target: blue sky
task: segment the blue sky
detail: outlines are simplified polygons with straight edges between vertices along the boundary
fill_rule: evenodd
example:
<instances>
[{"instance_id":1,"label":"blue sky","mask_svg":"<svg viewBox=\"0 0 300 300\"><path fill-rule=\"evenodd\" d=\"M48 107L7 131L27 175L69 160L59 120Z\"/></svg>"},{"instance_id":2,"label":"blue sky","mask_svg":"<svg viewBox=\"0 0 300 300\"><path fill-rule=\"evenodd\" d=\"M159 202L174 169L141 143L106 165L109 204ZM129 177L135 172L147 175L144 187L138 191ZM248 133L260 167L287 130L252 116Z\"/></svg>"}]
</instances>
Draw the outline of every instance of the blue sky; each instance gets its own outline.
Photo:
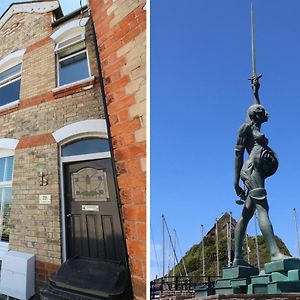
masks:
<instances>
[{"instance_id":1,"label":"blue sky","mask_svg":"<svg viewBox=\"0 0 300 300\"><path fill-rule=\"evenodd\" d=\"M71 12L80 8L80 0L60 0L60 2L64 15L65 15ZM5 0L1 0L0 7L0 15L8 8L11 3L24 2L26 2L26 0L17 0L13 1ZM88 2L86 0L82 0L82 5L84 5Z\"/></svg>"},{"instance_id":2,"label":"blue sky","mask_svg":"<svg viewBox=\"0 0 300 300\"><path fill-rule=\"evenodd\" d=\"M176 228L181 248L183 253L200 240L202 223L206 232L213 226L214 220L226 211L232 211L234 217L238 220L242 207L235 204L236 196L233 188L234 148L238 128L245 120L247 108L252 104L252 97L250 83L247 79L251 74L250 0L243 1L191 0L187 1L171 0L158 1L152 0L151 6L151 225L161 267L161 214L164 213L170 229ZM279 156L280 164L277 173L266 180L271 220L276 234L284 240L292 254L296 255L296 243L293 219L293 207L300 213L300 158L299 154L300 142L300 20L299 16L300 4L299 0L264 0L254 2L255 14L257 60L257 72L263 74L261 81L260 98L270 115L269 122L263 125L262 130L269 139L269 144ZM157 265L151 241L151 278L160 273L157 269ZM253 220L249 225L248 233L254 234L254 225Z\"/></svg>"}]
</instances>

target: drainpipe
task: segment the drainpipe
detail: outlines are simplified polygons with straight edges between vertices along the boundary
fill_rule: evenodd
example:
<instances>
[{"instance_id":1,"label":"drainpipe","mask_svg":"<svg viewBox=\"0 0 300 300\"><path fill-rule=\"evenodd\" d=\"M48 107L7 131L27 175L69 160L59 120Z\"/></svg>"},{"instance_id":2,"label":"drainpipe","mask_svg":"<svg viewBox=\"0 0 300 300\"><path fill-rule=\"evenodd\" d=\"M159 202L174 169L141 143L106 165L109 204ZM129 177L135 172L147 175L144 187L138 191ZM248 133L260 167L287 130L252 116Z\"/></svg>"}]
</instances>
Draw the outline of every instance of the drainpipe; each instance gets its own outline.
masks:
<instances>
[{"instance_id":1,"label":"drainpipe","mask_svg":"<svg viewBox=\"0 0 300 300\"><path fill-rule=\"evenodd\" d=\"M124 248L126 252L126 256L127 260L125 263L126 263L126 267L128 271L130 283L131 293L132 295L132 290L131 275L128 263L128 255L123 225L121 206L121 202L118 185L117 182L117 175L115 162L113 149L112 142L112 138L111 134L110 125L106 100L106 95L104 87L104 82L102 74L102 70L99 51L97 42L95 29L93 19L90 8L89 9L89 13L91 21L91 24L95 49L97 64L99 79L101 92L100 99L102 95L103 102L102 102L104 110L107 127L109 145L111 154L112 166L114 179L114 183L116 191L118 206L120 218L124 244ZM88 4L89 6L89 1Z\"/></svg>"}]
</instances>

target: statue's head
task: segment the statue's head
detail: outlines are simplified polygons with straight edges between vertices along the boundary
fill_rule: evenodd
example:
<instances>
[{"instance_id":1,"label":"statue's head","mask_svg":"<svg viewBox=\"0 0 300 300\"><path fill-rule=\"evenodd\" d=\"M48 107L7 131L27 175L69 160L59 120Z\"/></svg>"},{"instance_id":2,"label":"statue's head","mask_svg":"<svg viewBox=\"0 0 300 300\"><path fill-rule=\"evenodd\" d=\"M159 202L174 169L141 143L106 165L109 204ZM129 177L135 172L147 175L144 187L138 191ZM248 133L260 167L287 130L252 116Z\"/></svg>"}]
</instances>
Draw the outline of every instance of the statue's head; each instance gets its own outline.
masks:
<instances>
[{"instance_id":1,"label":"statue's head","mask_svg":"<svg viewBox=\"0 0 300 300\"><path fill-rule=\"evenodd\" d=\"M250 120L257 123L262 123L268 121L268 113L262 105L258 104L253 104L255 105L250 106L248 110L248 115Z\"/></svg>"}]
</instances>

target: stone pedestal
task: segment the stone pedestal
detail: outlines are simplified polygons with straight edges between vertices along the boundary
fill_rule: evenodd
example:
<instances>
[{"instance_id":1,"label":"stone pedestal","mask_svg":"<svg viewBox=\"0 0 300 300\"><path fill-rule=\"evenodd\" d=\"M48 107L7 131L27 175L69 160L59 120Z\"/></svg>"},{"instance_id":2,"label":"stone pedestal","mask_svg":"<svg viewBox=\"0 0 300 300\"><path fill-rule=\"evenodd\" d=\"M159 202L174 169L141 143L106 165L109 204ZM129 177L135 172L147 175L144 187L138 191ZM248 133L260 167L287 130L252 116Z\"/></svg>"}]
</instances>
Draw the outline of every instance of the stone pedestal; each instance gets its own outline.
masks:
<instances>
[{"instance_id":1,"label":"stone pedestal","mask_svg":"<svg viewBox=\"0 0 300 300\"><path fill-rule=\"evenodd\" d=\"M216 281L215 286L215 293L218 294L228 295L233 294L247 294L247 287L250 282L250 275L258 275L258 269L253 267L245 266L235 266L231 267L223 268L223 274L222 279Z\"/></svg>"},{"instance_id":2,"label":"stone pedestal","mask_svg":"<svg viewBox=\"0 0 300 300\"><path fill-rule=\"evenodd\" d=\"M264 271L259 276L257 268L240 266L224 268L222 279L216 281L215 288L215 294L223 295L242 294L246 294L250 295L257 294L270 294L293 293L299 293L299 300L300 300L300 260L295 258L291 258L268 263L264 264Z\"/></svg>"}]
</instances>

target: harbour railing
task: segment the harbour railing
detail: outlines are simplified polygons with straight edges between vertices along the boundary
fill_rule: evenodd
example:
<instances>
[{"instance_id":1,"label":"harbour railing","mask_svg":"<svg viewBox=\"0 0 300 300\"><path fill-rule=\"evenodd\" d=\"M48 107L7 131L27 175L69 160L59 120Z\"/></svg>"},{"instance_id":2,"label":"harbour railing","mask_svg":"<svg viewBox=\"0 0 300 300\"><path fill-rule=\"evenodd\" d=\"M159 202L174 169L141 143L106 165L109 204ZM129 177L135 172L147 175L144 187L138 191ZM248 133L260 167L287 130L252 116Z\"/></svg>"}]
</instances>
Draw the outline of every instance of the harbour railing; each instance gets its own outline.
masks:
<instances>
[{"instance_id":1,"label":"harbour railing","mask_svg":"<svg viewBox=\"0 0 300 300\"><path fill-rule=\"evenodd\" d=\"M163 295L180 294L189 294L193 295L198 288L202 288L206 287L209 288L213 288L215 281L221 277L215 276L164 276L166 277L155 279L150 282L150 299L158 299L163 298Z\"/></svg>"}]
</instances>

